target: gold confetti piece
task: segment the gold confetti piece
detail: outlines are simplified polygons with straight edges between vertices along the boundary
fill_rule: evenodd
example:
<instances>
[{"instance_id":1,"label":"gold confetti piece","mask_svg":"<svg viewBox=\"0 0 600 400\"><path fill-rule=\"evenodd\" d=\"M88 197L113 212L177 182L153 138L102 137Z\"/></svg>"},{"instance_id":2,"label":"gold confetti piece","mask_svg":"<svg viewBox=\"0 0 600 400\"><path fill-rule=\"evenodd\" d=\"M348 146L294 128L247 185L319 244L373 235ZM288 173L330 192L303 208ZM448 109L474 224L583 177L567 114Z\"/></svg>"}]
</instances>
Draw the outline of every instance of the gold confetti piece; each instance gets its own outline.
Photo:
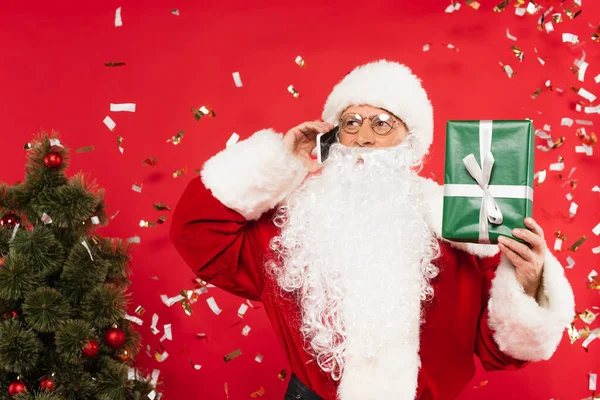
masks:
<instances>
[{"instance_id":1,"label":"gold confetti piece","mask_svg":"<svg viewBox=\"0 0 600 400\"><path fill-rule=\"evenodd\" d=\"M579 332L576 328L574 323L571 323L567 328L568 335L570 340L570 344L573 345L577 340L581 338L581 336Z\"/></svg>"},{"instance_id":2,"label":"gold confetti piece","mask_svg":"<svg viewBox=\"0 0 600 400\"><path fill-rule=\"evenodd\" d=\"M281 381L284 381L287 376L287 370L284 368L279 372L278 377Z\"/></svg>"},{"instance_id":3,"label":"gold confetti piece","mask_svg":"<svg viewBox=\"0 0 600 400\"><path fill-rule=\"evenodd\" d=\"M522 62L524 57L524 52L521 50L516 46L511 46L511 48L518 60Z\"/></svg>"},{"instance_id":4,"label":"gold confetti piece","mask_svg":"<svg viewBox=\"0 0 600 400\"><path fill-rule=\"evenodd\" d=\"M596 134L592 132L588 135L586 132L585 128L582 127L577 129L576 134L581 143L587 146L592 146L596 144L597 142L597 138Z\"/></svg>"},{"instance_id":5,"label":"gold confetti piece","mask_svg":"<svg viewBox=\"0 0 600 400\"><path fill-rule=\"evenodd\" d=\"M503 0L501 3L496 6L495 6L493 10L496 12L500 12L504 10L507 5L509 4L510 0Z\"/></svg>"},{"instance_id":6,"label":"gold confetti piece","mask_svg":"<svg viewBox=\"0 0 600 400\"><path fill-rule=\"evenodd\" d=\"M542 88L538 88L536 91L531 94L531 96L534 100L535 99L541 94L543 90Z\"/></svg>"},{"instance_id":7,"label":"gold confetti piece","mask_svg":"<svg viewBox=\"0 0 600 400\"><path fill-rule=\"evenodd\" d=\"M240 349L237 349L229 353L224 356L224 361L227 363L240 356L242 353Z\"/></svg>"},{"instance_id":8,"label":"gold confetti piece","mask_svg":"<svg viewBox=\"0 0 600 400\"><path fill-rule=\"evenodd\" d=\"M569 8L565 8L564 11L567 16L571 19L573 19L577 17L581 14L582 10L581 9L575 12L574 12Z\"/></svg>"},{"instance_id":9,"label":"gold confetti piece","mask_svg":"<svg viewBox=\"0 0 600 400\"><path fill-rule=\"evenodd\" d=\"M141 317L142 316L144 315L145 311L145 310L141 305L137 305L139 306L135 309L135 314Z\"/></svg>"},{"instance_id":10,"label":"gold confetti piece","mask_svg":"<svg viewBox=\"0 0 600 400\"><path fill-rule=\"evenodd\" d=\"M295 62L299 67L304 68L306 64L305 65L305 60L299 55L298 55L295 60Z\"/></svg>"},{"instance_id":11,"label":"gold confetti piece","mask_svg":"<svg viewBox=\"0 0 600 400\"><path fill-rule=\"evenodd\" d=\"M77 148L75 152L78 153L85 153L93 151L96 148L93 146L87 146L83 147Z\"/></svg>"},{"instance_id":12,"label":"gold confetti piece","mask_svg":"<svg viewBox=\"0 0 600 400\"><path fill-rule=\"evenodd\" d=\"M262 387L260 387L260 389L250 394L251 399L252 398L261 397L265 394L265 389Z\"/></svg>"},{"instance_id":13,"label":"gold confetti piece","mask_svg":"<svg viewBox=\"0 0 600 400\"><path fill-rule=\"evenodd\" d=\"M176 170L176 171L173 172L173 178L177 178L184 175L187 171L187 167Z\"/></svg>"},{"instance_id":14,"label":"gold confetti piece","mask_svg":"<svg viewBox=\"0 0 600 400\"><path fill-rule=\"evenodd\" d=\"M185 132L181 130L177 132L177 134L170 139L167 140L168 143L173 143L173 145L177 145L180 144L182 139L185 134Z\"/></svg>"},{"instance_id":15,"label":"gold confetti piece","mask_svg":"<svg viewBox=\"0 0 600 400\"><path fill-rule=\"evenodd\" d=\"M525 5L526 0L516 0L515 5L514 3L514 7L519 7L523 5L524 3Z\"/></svg>"},{"instance_id":16,"label":"gold confetti piece","mask_svg":"<svg viewBox=\"0 0 600 400\"><path fill-rule=\"evenodd\" d=\"M142 227L147 228L156 226L156 223L151 221L140 220L139 226Z\"/></svg>"},{"instance_id":17,"label":"gold confetti piece","mask_svg":"<svg viewBox=\"0 0 600 400\"><path fill-rule=\"evenodd\" d=\"M595 33L592 34L591 38L596 42L600 42L600 25L599 25Z\"/></svg>"},{"instance_id":18,"label":"gold confetti piece","mask_svg":"<svg viewBox=\"0 0 600 400\"><path fill-rule=\"evenodd\" d=\"M205 106L202 106L198 109L191 109L192 113L194 114L194 118L198 121L200 121L203 117L207 116L211 117L215 117L216 115L213 110Z\"/></svg>"},{"instance_id":19,"label":"gold confetti piece","mask_svg":"<svg viewBox=\"0 0 600 400\"><path fill-rule=\"evenodd\" d=\"M158 224L163 224L165 221L166 223L167 217L165 216L160 216L158 220L157 221Z\"/></svg>"},{"instance_id":20,"label":"gold confetti piece","mask_svg":"<svg viewBox=\"0 0 600 400\"><path fill-rule=\"evenodd\" d=\"M124 66L127 64L124 62L108 62L104 64L104 65L108 67L113 67Z\"/></svg>"},{"instance_id":21,"label":"gold confetti piece","mask_svg":"<svg viewBox=\"0 0 600 400\"><path fill-rule=\"evenodd\" d=\"M31 143L27 142L23 147L24 147L24 150L31 150L33 147Z\"/></svg>"},{"instance_id":22,"label":"gold confetti piece","mask_svg":"<svg viewBox=\"0 0 600 400\"><path fill-rule=\"evenodd\" d=\"M142 165L147 166L153 166L157 164L157 158L155 157L150 157L142 161Z\"/></svg>"},{"instance_id":23,"label":"gold confetti piece","mask_svg":"<svg viewBox=\"0 0 600 400\"><path fill-rule=\"evenodd\" d=\"M591 310L587 309L583 312L578 313L579 318L588 325L593 323L596 318L598 314L593 313Z\"/></svg>"},{"instance_id":24,"label":"gold confetti piece","mask_svg":"<svg viewBox=\"0 0 600 400\"><path fill-rule=\"evenodd\" d=\"M596 290L600 290L600 278L597 277L599 276L596 276L592 278L590 283L588 283L588 288L591 289Z\"/></svg>"},{"instance_id":25,"label":"gold confetti piece","mask_svg":"<svg viewBox=\"0 0 600 400\"><path fill-rule=\"evenodd\" d=\"M184 311L187 316L191 316L193 312L189 299L185 295L183 289L181 292L184 298L180 300L179 299L179 303L182 307Z\"/></svg>"},{"instance_id":26,"label":"gold confetti piece","mask_svg":"<svg viewBox=\"0 0 600 400\"><path fill-rule=\"evenodd\" d=\"M472 0L465 0L465 3L473 8L473 9L478 10L480 7L480 3L478 1Z\"/></svg>"},{"instance_id":27,"label":"gold confetti piece","mask_svg":"<svg viewBox=\"0 0 600 400\"><path fill-rule=\"evenodd\" d=\"M123 141L123 138L121 136L117 135L117 142L119 151L123 154L124 150L122 146L121 145Z\"/></svg>"},{"instance_id":28,"label":"gold confetti piece","mask_svg":"<svg viewBox=\"0 0 600 400\"><path fill-rule=\"evenodd\" d=\"M562 14L560 13L554 13L556 14L552 14L552 18L554 22L558 24L562 22Z\"/></svg>"},{"instance_id":29,"label":"gold confetti piece","mask_svg":"<svg viewBox=\"0 0 600 400\"><path fill-rule=\"evenodd\" d=\"M180 14L179 10L177 9L172 9L171 12L173 15L179 16Z\"/></svg>"},{"instance_id":30,"label":"gold confetti piece","mask_svg":"<svg viewBox=\"0 0 600 400\"><path fill-rule=\"evenodd\" d=\"M300 94L294 87L293 85L289 85L287 89L293 96L295 98L299 98Z\"/></svg>"},{"instance_id":31,"label":"gold confetti piece","mask_svg":"<svg viewBox=\"0 0 600 400\"><path fill-rule=\"evenodd\" d=\"M167 205L162 202L157 202L159 203L154 203L153 206L154 209L160 211L171 211L171 206Z\"/></svg>"},{"instance_id":32,"label":"gold confetti piece","mask_svg":"<svg viewBox=\"0 0 600 400\"><path fill-rule=\"evenodd\" d=\"M156 351L154 357L158 362L162 362L166 360L169 355L167 351L165 351L161 354L160 352Z\"/></svg>"}]
</instances>

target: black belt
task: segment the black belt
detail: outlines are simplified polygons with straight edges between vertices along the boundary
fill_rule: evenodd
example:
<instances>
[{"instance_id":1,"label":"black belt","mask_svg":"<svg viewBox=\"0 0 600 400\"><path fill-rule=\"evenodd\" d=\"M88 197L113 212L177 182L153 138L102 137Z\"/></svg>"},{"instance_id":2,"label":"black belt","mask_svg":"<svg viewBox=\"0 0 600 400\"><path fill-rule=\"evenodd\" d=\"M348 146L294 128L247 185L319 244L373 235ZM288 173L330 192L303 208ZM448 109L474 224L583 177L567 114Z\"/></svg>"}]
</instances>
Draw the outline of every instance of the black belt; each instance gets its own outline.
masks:
<instances>
[{"instance_id":1,"label":"black belt","mask_svg":"<svg viewBox=\"0 0 600 400\"><path fill-rule=\"evenodd\" d=\"M284 400L323 400L321 397L312 391L301 382L296 375L292 373L291 379L290 379L287 390L285 394Z\"/></svg>"}]
</instances>

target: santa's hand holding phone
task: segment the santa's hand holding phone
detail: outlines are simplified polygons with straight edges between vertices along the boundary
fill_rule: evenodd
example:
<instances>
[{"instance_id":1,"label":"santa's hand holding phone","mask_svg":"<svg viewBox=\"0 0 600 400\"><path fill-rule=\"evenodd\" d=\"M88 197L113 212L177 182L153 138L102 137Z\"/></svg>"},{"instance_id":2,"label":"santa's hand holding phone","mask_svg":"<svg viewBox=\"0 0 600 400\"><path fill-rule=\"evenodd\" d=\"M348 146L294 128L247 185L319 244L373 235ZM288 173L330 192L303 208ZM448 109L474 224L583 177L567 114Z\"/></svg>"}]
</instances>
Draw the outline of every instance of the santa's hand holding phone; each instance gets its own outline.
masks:
<instances>
[{"instance_id":1,"label":"santa's hand holding phone","mask_svg":"<svg viewBox=\"0 0 600 400\"><path fill-rule=\"evenodd\" d=\"M317 121L312 121L308 122L305 122L289 130L284 136L282 140L287 150L291 152L294 156L302 161L304 165L311 174L319 170L322 166L317 160L312 158L311 155L316 146L316 139L318 134L327 132L333 129L334 125L325 122Z\"/></svg>"}]
</instances>

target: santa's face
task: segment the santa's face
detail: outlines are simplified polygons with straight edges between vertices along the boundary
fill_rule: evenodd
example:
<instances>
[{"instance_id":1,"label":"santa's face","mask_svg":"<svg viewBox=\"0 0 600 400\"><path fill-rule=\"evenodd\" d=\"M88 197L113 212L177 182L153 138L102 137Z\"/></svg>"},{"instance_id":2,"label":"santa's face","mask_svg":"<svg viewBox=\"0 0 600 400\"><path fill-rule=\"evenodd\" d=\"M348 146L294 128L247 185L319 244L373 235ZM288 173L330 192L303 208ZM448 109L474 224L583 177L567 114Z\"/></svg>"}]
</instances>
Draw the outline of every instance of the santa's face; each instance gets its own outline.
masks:
<instances>
[{"instance_id":1,"label":"santa's face","mask_svg":"<svg viewBox=\"0 0 600 400\"><path fill-rule=\"evenodd\" d=\"M309 177L285 202L278 210L275 222L282 228L281 233L271 244L281 258L272 270L281 288L296 294L302 314L302 331L309 351L315 356L319 365L336 379L340 378L344 368L352 364L367 364L385 355L387 344L409 348L412 355L418 357L419 332L421 312L420 302L433 295L429 280L438 273L431 263L440 249L428 225L429 213L422 195L417 174L412 168L415 162L409 139L399 146L383 148L348 147L339 143L334 144L320 174ZM389 371L391 379L401 373L402 361L394 360Z\"/></svg>"},{"instance_id":2,"label":"santa's face","mask_svg":"<svg viewBox=\"0 0 600 400\"><path fill-rule=\"evenodd\" d=\"M386 110L366 105L355 105L349 107L341 113L340 124L339 142L348 147L359 147L372 148L391 147L396 146L404 141L408 135L408 131L404 123L397 117Z\"/></svg>"}]
</instances>

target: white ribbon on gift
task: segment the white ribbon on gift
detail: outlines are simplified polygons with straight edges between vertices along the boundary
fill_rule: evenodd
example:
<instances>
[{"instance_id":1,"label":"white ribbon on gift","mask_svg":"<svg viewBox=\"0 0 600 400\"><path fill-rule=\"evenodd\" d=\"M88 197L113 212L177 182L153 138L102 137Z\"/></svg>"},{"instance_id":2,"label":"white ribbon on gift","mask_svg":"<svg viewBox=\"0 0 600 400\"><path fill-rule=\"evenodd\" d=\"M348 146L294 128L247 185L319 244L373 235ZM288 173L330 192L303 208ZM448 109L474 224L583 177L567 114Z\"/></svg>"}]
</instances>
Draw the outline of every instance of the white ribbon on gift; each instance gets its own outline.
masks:
<instances>
[{"instance_id":1,"label":"white ribbon on gift","mask_svg":"<svg viewBox=\"0 0 600 400\"><path fill-rule=\"evenodd\" d=\"M451 197L481 197L482 201L480 209L479 224L479 243L490 244L488 222L497 225L503 224L503 216L495 198L524 198L533 201L533 190L529 186L523 185L489 185L493 165L495 161L491 151L492 135L492 120L481 120L479 126L479 140L481 167L478 163L474 155L470 154L463 158L463 163L477 184L448 184L444 185L444 196Z\"/></svg>"}]
</instances>

